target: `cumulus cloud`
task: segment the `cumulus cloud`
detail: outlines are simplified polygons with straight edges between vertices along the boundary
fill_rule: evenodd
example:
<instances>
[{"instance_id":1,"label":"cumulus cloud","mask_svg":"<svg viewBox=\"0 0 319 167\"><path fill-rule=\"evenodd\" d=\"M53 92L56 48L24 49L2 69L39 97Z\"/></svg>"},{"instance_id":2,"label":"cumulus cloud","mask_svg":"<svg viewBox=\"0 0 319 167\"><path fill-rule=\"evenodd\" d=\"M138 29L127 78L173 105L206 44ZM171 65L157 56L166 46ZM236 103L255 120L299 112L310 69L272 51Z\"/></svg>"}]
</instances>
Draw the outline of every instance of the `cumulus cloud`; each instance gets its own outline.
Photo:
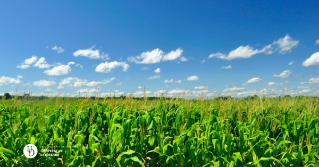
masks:
<instances>
[{"instance_id":1,"label":"cumulus cloud","mask_svg":"<svg viewBox=\"0 0 319 167\"><path fill-rule=\"evenodd\" d=\"M243 86L253 83L257 83L262 82L264 81L258 77L255 77L251 79L244 83Z\"/></svg>"},{"instance_id":2,"label":"cumulus cloud","mask_svg":"<svg viewBox=\"0 0 319 167\"><path fill-rule=\"evenodd\" d=\"M41 69L46 68L50 68L51 64L50 66L46 61L44 57L42 57L32 66L37 67Z\"/></svg>"},{"instance_id":3,"label":"cumulus cloud","mask_svg":"<svg viewBox=\"0 0 319 167\"><path fill-rule=\"evenodd\" d=\"M88 82L88 80L84 79L74 78L74 84L72 85L68 85L70 86L79 87L86 86Z\"/></svg>"},{"instance_id":4,"label":"cumulus cloud","mask_svg":"<svg viewBox=\"0 0 319 167\"><path fill-rule=\"evenodd\" d=\"M43 72L47 75L53 76L54 74L55 76L64 75L68 74L71 70L71 69L70 65L75 64L74 62L70 62L66 65L62 65L62 64L56 66L51 69L45 71Z\"/></svg>"},{"instance_id":5,"label":"cumulus cloud","mask_svg":"<svg viewBox=\"0 0 319 167\"><path fill-rule=\"evenodd\" d=\"M141 89L143 87L140 86L137 88Z\"/></svg>"},{"instance_id":6,"label":"cumulus cloud","mask_svg":"<svg viewBox=\"0 0 319 167\"><path fill-rule=\"evenodd\" d=\"M286 70L284 71L280 74L279 75L275 74L271 76L273 77L277 77L284 78L290 77L289 76L292 72L290 70Z\"/></svg>"},{"instance_id":7,"label":"cumulus cloud","mask_svg":"<svg viewBox=\"0 0 319 167\"><path fill-rule=\"evenodd\" d=\"M175 81L172 79L168 80L165 80L164 83L174 83L172 82L177 83L181 83L183 81L179 80Z\"/></svg>"},{"instance_id":8,"label":"cumulus cloud","mask_svg":"<svg viewBox=\"0 0 319 167\"><path fill-rule=\"evenodd\" d=\"M315 44L319 44L319 39L317 39L315 43Z\"/></svg>"},{"instance_id":9,"label":"cumulus cloud","mask_svg":"<svg viewBox=\"0 0 319 167\"><path fill-rule=\"evenodd\" d=\"M273 53L273 50L279 50L279 53L283 54L291 51L292 48L297 47L299 41L294 40L288 35L287 34L284 38L280 38L276 41L273 42L273 43L266 46L262 49L255 49L249 46L250 45L244 46L240 46L236 49L231 51L228 55L219 52L209 55L208 59L209 58L217 58L226 60L230 60L238 58L249 58L256 54L260 53L271 54Z\"/></svg>"},{"instance_id":10,"label":"cumulus cloud","mask_svg":"<svg viewBox=\"0 0 319 167\"><path fill-rule=\"evenodd\" d=\"M108 54L100 53L100 50L97 49L95 50L92 49L96 46L94 46L88 49L80 49L74 52L73 54L75 57L82 56L87 57L91 59L102 59L107 60L109 59Z\"/></svg>"},{"instance_id":11,"label":"cumulus cloud","mask_svg":"<svg viewBox=\"0 0 319 167\"><path fill-rule=\"evenodd\" d=\"M183 50L179 48L174 51L169 52L171 53L166 54L161 50L158 48L151 51L148 51L144 52L140 55L135 57L132 56L128 58L128 61L137 63L138 64L153 64L158 63L162 61L169 61L177 59L180 57L183 51Z\"/></svg>"},{"instance_id":12,"label":"cumulus cloud","mask_svg":"<svg viewBox=\"0 0 319 167\"><path fill-rule=\"evenodd\" d=\"M117 86L121 86L122 84L122 82L116 84Z\"/></svg>"},{"instance_id":13,"label":"cumulus cloud","mask_svg":"<svg viewBox=\"0 0 319 167\"><path fill-rule=\"evenodd\" d=\"M319 83L319 78L311 78L311 80L310 78L308 82L301 82L301 84L314 84Z\"/></svg>"},{"instance_id":14,"label":"cumulus cloud","mask_svg":"<svg viewBox=\"0 0 319 167\"><path fill-rule=\"evenodd\" d=\"M273 42L274 45L278 45L279 49L279 53L283 54L291 51L292 48L297 47L297 46L299 42L300 41L294 40L287 34L284 38L279 38L277 41Z\"/></svg>"},{"instance_id":15,"label":"cumulus cloud","mask_svg":"<svg viewBox=\"0 0 319 167\"><path fill-rule=\"evenodd\" d=\"M233 67L230 65L226 66L221 67L221 69L231 69Z\"/></svg>"},{"instance_id":16,"label":"cumulus cloud","mask_svg":"<svg viewBox=\"0 0 319 167\"><path fill-rule=\"evenodd\" d=\"M23 60L25 61L16 67L18 68L25 69L29 67L31 67L29 66L38 60L37 56L31 56L33 57Z\"/></svg>"},{"instance_id":17,"label":"cumulus cloud","mask_svg":"<svg viewBox=\"0 0 319 167\"><path fill-rule=\"evenodd\" d=\"M65 50L61 47L55 46L51 49L54 50L55 50L59 53L65 52L63 51Z\"/></svg>"},{"instance_id":18,"label":"cumulus cloud","mask_svg":"<svg viewBox=\"0 0 319 167\"><path fill-rule=\"evenodd\" d=\"M200 90L204 89L208 89L208 87L206 86L197 86L193 88L196 89L200 89Z\"/></svg>"},{"instance_id":19,"label":"cumulus cloud","mask_svg":"<svg viewBox=\"0 0 319 167\"><path fill-rule=\"evenodd\" d=\"M131 95L134 97L142 97L146 96L146 97L150 96L151 92L152 91L137 91L135 92L131 94L132 93L127 94L128 96Z\"/></svg>"},{"instance_id":20,"label":"cumulus cloud","mask_svg":"<svg viewBox=\"0 0 319 167\"><path fill-rule=\"evenodd\" d=\"M112 61L114 62L109 62L101 63L96 67L95 71L98 72L108 73L112 71L113 69L121 67L123 68L123 71L128 71L126 70L130 67L129 66L127 63L123 62Z\"/></svg>"},{"instance_id":21,"label":"cumulus cloud","mask_svg":"<svg viewBox=\"0 0 319 167\"><path fill-rule=\"evenodd\" d=\"M160 75L155 75L153 76L152 76L146 79L159 79L160 77Z\"/></svg>"},{"instance_id":22,"label":"cumulus cloud","mask_svg":"<svg viewBox=\"0 0 319 167\"><path fill-rule=\"evenodd\" d=\"M37 81L36 81L32 84L39 87L46 87L55 85L57 83L55 81L41 80Z\"/></svg>"},{"instance_id":23,"label":"cumulus cloud","mask_svg":"<svg viewBox=\"0 0 319 167\"><path fill-rule=\"evenodd\" d=\"M294 62L291 62L290 61L289 66L292 65L293 65Z\"/></svg>"},{"instance_id":24,"label":"cumulus cloud","mask_svg":"<svg viewBox=\"0 0 319 167\"><path fill-rule=\"evenodd\" d=\"M209 58L211 58L215 57L221 59L230 60L238 58L249 58L256 54L264 52L262 50L254 49L248 45L246 46L240 46L236 49L232 51L226 56L226 55L219 52L218 53L209 55L208 59Z\"/></svg>"},{"instance_id":25,"label":"cumulus cloud","mask_svg":"<svg viewBox=\"0 0 319 167\"><path fill-rule=\"evenodd\" d=\"M162 60L165 61L169 61L174 60L180 57L183 51L183 50L179 48L177 49L175 50L177 51L172 51L169 53L163 56ZM187 59L182 57L181 60L183 61L187 61ZM182 60L183 59L185 60Z\"/></svg>"},{"instance_id":26,"label":"cumulus cloud","mask_svg":"<svg viewBox=\"0 0 319 167\"><path fill-rule=\"evenodd\" d=\"M246 88L235 87L231 87L233 88L228 88L223 90L223 92L235 92L240 91L245 89Z\"/></svg>"},{"instance_id":27,"label":"cumulus cloud","mask_svg":"<svg viewBox=\"0 0 319 167\"><path fill-rule=\"evenodd\" d=\"M180 56L180 60L183 61L187 61L188 59L182 56L181 58Z\"/></svg>"},{"instance_id":28,"label":"cumulus cloud","mask_svg":"<svg viewBox=\"0 0 319 167\"><path fill-rule=\"evenodd\" d=\"M92 93L96 93L99 91L96 89L89 89L85 88L87 89L81 89L77 90L77 93L89 93L91 96Z\"/></svg>"},{"instance_id":29,"label":"cumulus cloud","mask_svg":"<svg viewBox=\"0 0 319 167\"><path fill-rule=\"evenodd\" d=\"M94 81L88 82L88 80L86 79L81 79L74 77L75 78L71 77L67 77L69 78L64 78L59 84L58 89L60 89L64 88L65 85L68 85L68 87L77 87L90 86L88 87L96 86L102 84L107 84L116 79L115 78L115 77L108 79L107 79L100 81Z\"/></svg>"},{"instance_id":30,"label":"cumulus cloud","mask_svg":"<svg viewBox=\"0 0 319 167\"><path fill-rule=\"evenodd\" d=\"M8 77L4 76L3 75L0 79L0 86L4 85L13 84L18 84L22 81L21 80L20 81L18 76L18 79Z\"/></svg>"},{"instance_id":31,"label":"cumulus cloud","mask_svg":"<svg viewBox=\"0 0 319 167\"><path fill-rule=\"evenodd\" d=\"M165 80L164 83L171 83L175 81L172 79L170 80Z\"/></svg>"},{"instance_id":32,"label":"cumulus cloud","mask_svg":"<svg viewBox=\"0 0 319 167\"><path fill-rule=\"evenodd\" d=\"M187 81L196 81L200 78L197 76L191 76L187 78Z\"/></svg>"},{"instance_id":33,"label":"cumulus cloud","mask_svg":"<svg viewBox=\"0 0 319 167\"><path fill-rule=\"evenodd\" d=\"M158 73L160 73L161 69L160 71L160 68L158 68L153 72Z\"/></svg>"},{"instance_id":34,"label":"cumulus cloud","mask_svg":"<svg viewBox=\"0 0 319 167\"><path fill-rule=\"evenodd\" d=\"M314 65L319 65L319 52L315 52L317 53L312 54L309 58L302 63L302 66L308 67Z\"/></svg>"},{"instance_id":35,"label":"cumulus cloud","mask_svg":"<svg viewBox=\"0 0 319 167\"><path fill-rule=\"evenodd\" d=\"M269 86L276 85L276 83L274 82L270 82L266 85Z\"/></svg>"},{"instance_id":36,"label":"cumulus cloud","mask_svg":"<svg viewBox=\"0 0 319 167\"><path fill-rule=\"evenodd\" d=\"M20 75L18 75L17 78L20 79L23 77Z\"/></svg>"},{"instance_id":37,"label":"cumulus cloud","mask_svg":"<svg viewBox=\"0 0 319 167\"><path fill-rule=\"evenodd\" d=\"M169 94L180 94L190 92L188 90L174 89L173 90L166 92Z\"/></svg>"}]
</instances>

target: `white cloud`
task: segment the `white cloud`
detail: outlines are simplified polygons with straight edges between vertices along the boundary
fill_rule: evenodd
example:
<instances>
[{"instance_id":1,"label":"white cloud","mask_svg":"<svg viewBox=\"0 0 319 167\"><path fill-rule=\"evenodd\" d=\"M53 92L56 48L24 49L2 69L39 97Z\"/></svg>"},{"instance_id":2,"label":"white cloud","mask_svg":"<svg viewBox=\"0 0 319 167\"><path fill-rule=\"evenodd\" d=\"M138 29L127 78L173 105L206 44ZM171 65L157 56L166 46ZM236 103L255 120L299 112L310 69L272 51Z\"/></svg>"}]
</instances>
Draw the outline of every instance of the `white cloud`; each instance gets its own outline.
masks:
<instances>
[{"instance_id":1,"label":"white cloud","mask_svg":"<svg viewBox=\"0 0 319 167\"><path fill-rule=\"evenodd\" d=\"M174 83L172 82L177 83L181 83L183 81L179 80L175 81L172 79L170 80L165 80L164 83Z\"/></svg>"},{"instance_id":2,"label":"white cloud","mask_svg":"<svg viewBox=\"0 0 319 167\"><path fill-rule=\"evenodd\" d=\"M52 91L52 89L50 88L46 89L44 90L46 91Z\"/></svg>"},{"instance_id":3,"label":"white cloud","mask_svg":"<svg viewBox=\"0 0 319 167\"><path fill-rule=\"evenodd\" d=\"M25 87L26 86L30 87L32 85L29 83L27 83L23 85Z\"/></svg>"},{"instance_id":4,"label":"white cloud","mask_svg":"<svg viewBox=\"0 0 319 167\"><path fill-rule=\"evenodd\" d=\"M275 45L275 44L278 45L280 51L278 51L282 54L286 53L291 51L292 48L297 47L297 46L299 42L300 41L294 40L287 34L284 38L280 38L276 41L272 43Z\"/></svg>"},{"instance_id":5,"label":"white cloud","mask_svg":"<svg viewBox=\"0 0 319 167\"><path fill-rule=\"evenodd\" d=\"M290 61L289 66L292 65L293 65L294 62L291 62Z\"/></svg>"},{"instance_id":6,"label":"white cloud","mask_svg":"<svg viewBox=\"0 0 319 167\"><path fill-rule=\"evenodd\" d=\"M30 65L22 64L20 65L18 65L17 68L25 69L29 67L30 67Z\"/></svg>"},{"instance_id":7,"label":"white cloud","mask_svg":"<svg viewBox=\"0 0 319 167\"><path fill-rule=\"evenodd\" d=\"M183 51L183 50L179 48L175 51L171 51L171 52L165 55L163 51L157 48L151 51L148 51L144 52L140 55L135 57L132 56L128 58L128 61L137 63L138 64L153 64L158 63L162 61L167 61L174 60L180 57Z\"/></svg>"},{"instance_id":8,"label":"white cloud","mask_svg":"<svg viewBox=\"0 0 319 167\"><path fill-rule=\"evenodd\" d=\"M211 54L208 58L212 58L214 57L227 60L230 60L238 58L249 58L256 54L264 52L262 50L254 49L248 45L246 46L241 46L234 50L229 53L228 56L219 52L215 54Z\"/></svg>"},{"instance_id":9,"label":"white cloud","mask_svg":"<svg viewBox=\"0 0 319 167\"><path fill-rule=\"evenodd\" d=\"M233 67L230 65L226 66L221 67L221 69L231 69Z\"/></svg>"},{"instance_id":10,"label":"white cloud","mask_svg":"<svg viewBox=\"0 0 319 167\"><path fill-rule=\"evenodd\" d=\"M147 67L143 67L142 70L151 70Z\"/></svg>"},{"instance_id":11,"label":"white cloud","mask_svg":"<svg viewBox=\"0 0 319 167\"><path fill-rule=\"evenodd\" d=\"M315 52L317 53L312 54L309 58L302 63L302 66L308 67L314 65L319 65L319 52Z\"/></svg>"},{"instance_id":12,"label":"white cloud","mask_svg":"<svg viewBox=\"0 0 319 167\"><path fill-rule=\"evenodd\" d=\"M140 86L137 88L141 89L143 87Z\"/></svg>"},{"instance_id":13,"label":"white cloud","mask_svg":"<svg viewBox=\"0 0 319 167\"><path fill-rule=\"evenodd\" d=\"M298 89L302 89L311 88L309 86L298 86Z\"/></svg>"},{"instance_id":14,"label":"white cloud","mask_svg":"<svg viewBox=\"0 0 319 167\"><path fill-rule=\"evenodd\" d=\"M314 84L319 83L319 78L311 78L311 80L310 78L308 82L301 82L301 84Z\"/></svg>"},{"instance_id":15,"label":"white cloud","mask_svg":"<svg viewBox=\"0 0 319 167\"><path fill-rule=\"evenodd\" d=\"M175 81L172 79L170 80L165 80L164 83L171 83Z\"/></svg>"},{"instance_id":16,"label":"white cloud","mask_svg":"<svg viewBox=\"0 0 319 167\"><path fill-rule=\"evenodd\" d=\"M89 89L85 88L87 89L81 89L77 90L77 93L88 93L89 95L93 95L93 94L98 92L98 90L96 89Z\"/></svg>"},{"instance_id":17,"label":"white cloud","mask_svg":"<svg viewBox=\"0 0 319 167\"><path fill-rule=\"evenodd\" d=\"M81 69L84 67L80 64L76 64L76 66L80 66Z\"/></svg>"},{"instance_id":18,"label":"white cloud","mask_svg":"<svg viewBox=\"0 0 319 167\"><path fill-rule=\"evenodd\" d=\"M135 97L144 97L144 94L147 98L151 93L151 91L144 91L146 92L142 91L137 91L133 93L132 94L132 96ZM128 93L130 94L126 94L129 95L131 94L131 93Z\"/></svg>"},{"instance_id":19,"label":"white cloud","mask_svg":"<svg viewBox=\"0 0 319 167\"><path fill-rule=\"evenodd\" d=\"M162 60L165 61L169 61L174 60L180 57L183 51L183 50L179 48L177 49L175 50L177 51L172 51L169 53L163 56ZM182 57L181 60L183 61L187 61L187 59Z\"/></svg>"},{"instance_id":20,"label":"white cloud","mask_svg":"<svg viewBox=\"0 0 319 167\"><path fill-rule=\"evenodd\" d=\"M188 90L174 89L173 90L166 92L169 94L167 95L173 96L175 94L184 94L185 92L185 94L189 92Z\"/></svg>"},{"instance_id":21,"label":"white cloud","mask_svg":"<svg viewBox=\"0 0 319 167\"><path fill-rule=\"evenodd\" d=\"M187 61L188 59L182 56L181 58L180 56L180 60L183 61Z\"/></svg>"},{"instance_id":22,"label":"white cloud","mask_svg":"<svg viewBox=\"0 0 319 167\"><path fill-rule=\"evenodd\" d=\"M40 59L32 66L37 67L41 69L46 68L50 68L51 65L47 64L47 63L44 57L40 57L42 58L38 58Z\"/></svg>"},{"instance_id":23,"label":"white cloud","mask_svg":"<svg viewBox=\"0 0 319 167\"><path fill-rule=\"evenodd\" d=\"M87 57L91 59L102 59L107 60L109 59L108 54L101 53L100 55L100 50L94 50L92 49L96 46L94 46L88 49L80 49L74 52L73 54L75 57L82 56Z\"/></svg>"},{"instance_id":24,"label":"white cloud","mask_svg":"<svg viewBox=\"0 0 319 167\"><path fill-rule=\"evenodd\" d=\"M317 39L315 43L315 44L319 44L319 39Z\"/></svg>"},{"instance_id":25,"label":"white cloud","mask_svg":"<svg viewBox=\"0 0 319 167\"><path fill-rule=\"evenodd\" d=\"M272 77L278 77L285 78L289 77L289 76L292 72L290 70L286 70L282 72L282 73L278 75L276 74L272 75Z\"/></svg>"},{"instance_id":26,"label":"white cloud","mask_svg":"<svg viewBox=\"0 0 319 167\"><path fill-rule=\"evenodd\" d=\"M23 63L20 64L22 65L18 65L17 68L25 69L29 67L30 67L30 65L37 61L38 58L35 56L30 57L32 58L26 59L25 59Z\"/></svg>"},{"instance_id":27,"label":"white cloud","mask_svg":"<svg viewBox=\"0 0 319 167\"><path fill-rule=\"evenodd\" d=\"M73 86L75 87L79 87L86 86L88 81L89 80L84 79L74 78L74 82ZM71 84L70 86L72 86Z\"/></svg>"},{"instance_id":28,"label":"white cloud","mask_svg":"<svg viewBox=\"0 0 319 167\"><path fill-rule=\"evenodd\" d=\"M196 81L200 78L197 76L191 76L187 78L187 81Z\"/></svg>"},{"instance_id":29,"label":"white cloud","mask_svg":"<svg viewBox=\"0 0 319 167\"><path fill-rule=\"evenodd\" d=\"M160 71L160 68L158 68L153 72L158 73L160 73L161 69Z\"/></svg>"},{"instance_id":30,"label":"white cloud","mask_svg":"<svg viewBox=\"0 0 319 167\"><path fill-rule=\"evenodd\" d=\"M54 81L40 80L38 81L36 81L32 84L39 87L46 87L55 85L57 83Z\"/></svg>"},{"instance_id":31,"label":"white cloud","mask_svg":"<svg viewBox=\"0 0 319 167\"><path fill-rule=\"evenodd\" d=\"M20 79L23 77L20 75L18 75L17 78Z\"/></svg>"},{"instance_id":32,"label":"white cloud","mask_svg":"<svg viewBox=\"0 0 319 167\"><path fill-rule=\"evenodd\" d=\"M122 82L118 83L115 85L121 86L122 84Z\"/></svg>"},{"instance_id":33,"label":"white cloud","mask_svg":"<svg viewBox=\"0 0 319 167\"><path fill-rule=\"evenodd\" d=\"M204 89L208 89L208 87L206 86L197 86L193 88L196 89L200 89L200 90Z\"/></svg>"},{"instance_id":34,"label":"white cloud","mask_svg":"<svg viewBox=\"0 0 319 167\"><path fill-rule=\"evenodd\" d=\"M129 56L128 61L137 63L138 64L150 64L159 63L161 60L163 56L163 51L158 49L158 48L151 51L148 51L144 52L139 56L134 57L130 57Z\"/></svg>"},{"instance_id":35,"label":"white cloud","mask_svg":"<svg viewBox=\"0 0 319 167\"><path fill-rule=\"evenodd\" d=\"M121 67L123 68L123 71L128 71L126 70L130 67L129 66L127 63L123 62L122 62L112 61L114 62L109 62L101 63L96 67L95 71L98 72L108 73L112 71L112 69L118 68Z\"/></svg>"},{"instance_id":36,"label":"white cloud","mask_svg":"<svg viewBox=\"0 0 319 167\"><path fill-rule=\"evenodd\" d=\"M58 75L64 75L68 74L71 70L71 69L70 65L73 64L74 64L74 62L70 62L66 65L60 65L56 66L51 69L45 71L43 72L47 75L53 76L52 75L60 76Z\"/></svg>"},{"instance_id":37,"label":"white cloud","mask_svg":"<svg viewBox=\"0 0 319 167\"><path fill-rule=\"evenodd\" d=\"M206 61L204 60L200 63L204 63Z\"/></svg>"},{"instance_id":38,"label":"white cloud","mask_svg":"<svg viewBox=\"0 0 319 167\"><path fill-rule=\"evenodd\" d=\"M60 53L64 52L64 49L61 47L54 46L52 49L52 50L56 50L59 54Z\"/></svg>"},{"instance_id":39,"label":"white cloud","mask_svg":"<svg viewBox=\"0 0 319 167\"><path fill-rule=\"evenodd\" d=\"M280 38L276 41L273 42L273 44L270 44L266 46L262 49L261 50L255 49L249 46L250 45L244 46L240 46L236 49L231 51L228 55L218 52L214 54L209 55L208 59L209 58L213 58L215 57L221 59L230 60L238 58L249 58L256 54L260 53L271 54L273 53L273 46L277 46L279 53L283 54L287 52L290 52L292 48L296 47L298 45L299 41L294 40L288 35L287 34L284 38Z\"/></svg>"},{"instance_id":40,"label":"white cloud","mask_svg":"<svg viewBox=\"0 0 319 167\"><path fill-rule=\"evenodd\" d=\"M267 85L269 86L276 85L276 83L274 82L269 82Z\"/></svg>"},{"instance_id":41,"label":"white cloud","mask_svg":"<svg viewBox=\"0 0 319 167\"><path fill-rule=\"evenodd\" d=\"M247 85L251 83L256 83L263 82L263 80L258 77L255 77L251 79L244 83L243 86Z\"/></svg>"},{"instance_id":42,"label":"white cloud","mask_svg":"<svg viewBox=\"0 0 319 167\"><path fill-rule=\"evenodd\" d=\"M160 75L155 75L153 76L152 76L146 79L159 79L160 77Z\"/></svg>"},{"instance_id":43,"label":"white cloud","mask_svg":"<svg viewBox=\"0 0 319 167\"><path fill-rule=\"evenodd\" d=\"M232 88L228 88L223 90L223 92L235 92L240 91L245 89L246 88L234 87Z\"/></svg>"},{"instance_id":44,"label":"white cloud","mask_svg":"<svg viewBox=\"0 0 319 167\"><path fill-rule=\"evenodd\" d=\"M107 84L116 79L115 78L115 77L108 79L100 81L94 81L88 82L88 80L86 79L81 79L74 77L75 78L69 77L68 78L64 78L59 84L58 90L59 89L64 88L64 85L68 85L68 87L77 87L90 86L88 87L96 86L102 84Z\"/></svg>"},{"instance_id":45,"label":"white cloud","mask_svg":"<svg viewBox=\"0 0 319 167\"><path fill-rule=\"evenodd\" d=\"M64 78L59 84L58 89L64 88L64 85L70 84L73 79L72 77L67 77L69 78Z\"/></svg>"},{"instance_id":46,"label":"white cloud","mask_svg":"<svg viewBox=\"0 0 319 167\"><path fill-rule=\"evenodd\" d=\"M214 58L214 57L222 59L227 59L226 55L222 53L218 52L214 54L210 54L208 58L209 59L210 58Z\"/></svg>"},{"instance_id":47,"label":"white cloud","mask_svg":"<svg viewBox=\"0 0 319 167\"><path fill-rule=\"evenodd\" d=\"M18 84L22 81L21 80L13 78L2 76L0 79L0 86L4 85L13 84Z\"/></svg>"}]
</instances>

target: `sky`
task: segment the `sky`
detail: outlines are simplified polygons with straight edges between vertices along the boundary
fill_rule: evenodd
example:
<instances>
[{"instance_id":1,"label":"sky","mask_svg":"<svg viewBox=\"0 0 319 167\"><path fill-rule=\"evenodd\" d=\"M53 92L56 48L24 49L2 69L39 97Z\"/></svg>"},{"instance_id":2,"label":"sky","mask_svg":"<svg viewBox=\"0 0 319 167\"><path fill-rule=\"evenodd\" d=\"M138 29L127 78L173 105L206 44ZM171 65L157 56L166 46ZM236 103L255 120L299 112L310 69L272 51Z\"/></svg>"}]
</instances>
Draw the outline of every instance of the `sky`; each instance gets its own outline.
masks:
<instances>
[{"instance_id":1,"label":"sky","mask_svg":"<svg viewBox=\"0 0 319 167\"><path fill-rule=\"evenodd\" d=\"M166 0L158 1L135 0L125 1L29 1L0 1L0 87L0 95L8 92L12 94L17 93L21 95L31 90L33 95L76 97L81 96L144 96L163 96L195 98L202 97L213 98L219 96L245 97L257 94L268 97L305 95L314 96L319 95L319 1L258 1L248 0L243 2L231 0L204 1L170 1Z\"/></svg>"}]
</instances>

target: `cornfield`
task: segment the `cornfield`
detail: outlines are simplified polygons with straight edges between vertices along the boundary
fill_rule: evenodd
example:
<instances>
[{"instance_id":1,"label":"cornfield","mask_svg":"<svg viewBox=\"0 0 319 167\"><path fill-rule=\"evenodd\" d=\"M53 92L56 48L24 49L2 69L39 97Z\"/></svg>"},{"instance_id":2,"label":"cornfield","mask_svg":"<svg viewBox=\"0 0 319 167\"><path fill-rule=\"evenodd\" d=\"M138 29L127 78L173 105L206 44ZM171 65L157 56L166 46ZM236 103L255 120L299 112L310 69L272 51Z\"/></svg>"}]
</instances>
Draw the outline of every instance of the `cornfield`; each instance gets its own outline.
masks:
<instances>
[{"instance_id":1,"label":"cornfield","mask_svg":"<svg viewBox=\"0 0 319 167\"><path fill-rule=\"evenodd\" d=\"M195 167L204 166L256 166L260 167L303 166L319 166L319 98L308 97L300 98L274 98L210 100L204 99L193 100L160 98L160 100L109 99L100 100L84 99L71 99L51 98L43 100L30 100L4 99L0 100L0 166L75 166L91 167L140 166L191 166ZM38 150L37 156L30 159L24 156L23 149L28 143L36 146ZM41 156L43 147L52 150L57 156Z\"/></svg>"}]
</instances>

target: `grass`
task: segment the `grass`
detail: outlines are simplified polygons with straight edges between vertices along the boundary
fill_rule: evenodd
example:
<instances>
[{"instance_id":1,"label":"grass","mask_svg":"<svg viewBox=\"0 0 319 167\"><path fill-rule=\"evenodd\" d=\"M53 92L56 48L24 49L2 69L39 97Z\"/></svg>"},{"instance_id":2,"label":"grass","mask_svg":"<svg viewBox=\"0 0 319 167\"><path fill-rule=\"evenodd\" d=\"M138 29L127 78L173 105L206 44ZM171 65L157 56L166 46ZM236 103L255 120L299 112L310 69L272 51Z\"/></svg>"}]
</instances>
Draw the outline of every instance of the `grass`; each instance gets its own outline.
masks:
<instances>
[{"instance_id":1,"label":"grass","mask_svg":"<svg viewBox=\"0 0 319 167\"><path fill-rule=\"evenodd\" d=\"M72 99L50 98L43 100L24 99L20 100L0 100L0 166L106 166L110 167L117 166L263 166L319 166L319 97L302 97L288 98L223 99L207 100L203 99L195 100L176 99L138 100L130 98L120 99ZM28 144L35 144L40 152L42 146L56 147L62 150L57 156L42 156L38 155L32 159L26 158L23 154L23 147Z\"/></svg>"}]
</instances>

